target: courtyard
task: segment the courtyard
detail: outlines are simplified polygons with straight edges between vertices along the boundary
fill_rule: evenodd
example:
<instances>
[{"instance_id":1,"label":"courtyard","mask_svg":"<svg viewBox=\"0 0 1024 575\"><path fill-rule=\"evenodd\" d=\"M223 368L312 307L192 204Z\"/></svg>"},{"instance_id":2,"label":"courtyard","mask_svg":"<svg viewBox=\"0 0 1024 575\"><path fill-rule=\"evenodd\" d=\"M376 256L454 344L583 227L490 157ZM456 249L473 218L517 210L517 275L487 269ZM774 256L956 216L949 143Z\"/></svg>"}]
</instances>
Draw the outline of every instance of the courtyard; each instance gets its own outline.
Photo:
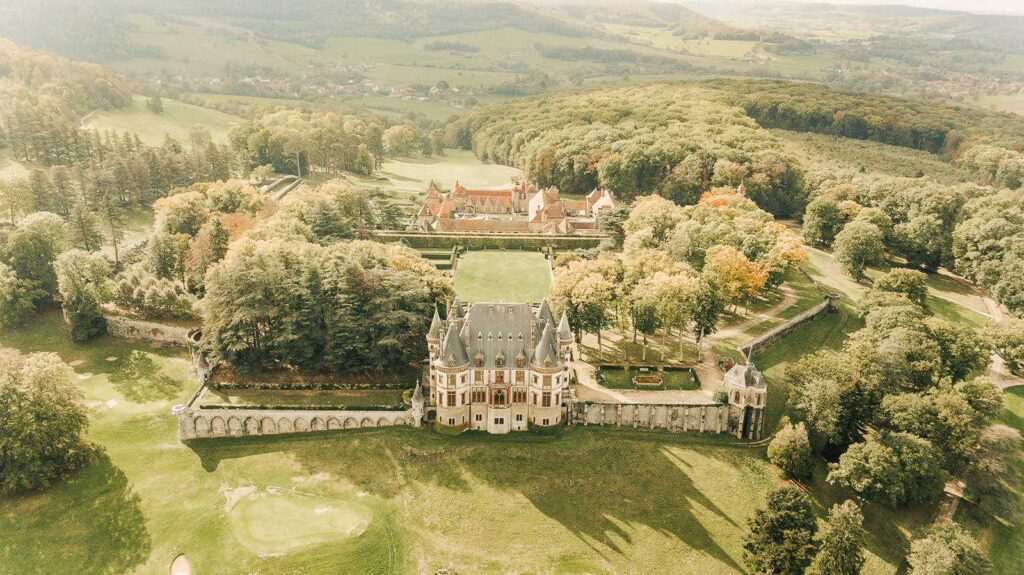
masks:
<instances>
[{"instance_id":1,"label":"courtyard","mask_svg":"<svg viewBox=\"0 0 1024 575\"><path fill-rule=\"evenodd\" d=\"M548 297L551 281L548 263L543 253L536 251L494 250L466 251L461 255L455 273L455 294L464 302L519 302L538 303Z\"/></svg>"}]
</instances>

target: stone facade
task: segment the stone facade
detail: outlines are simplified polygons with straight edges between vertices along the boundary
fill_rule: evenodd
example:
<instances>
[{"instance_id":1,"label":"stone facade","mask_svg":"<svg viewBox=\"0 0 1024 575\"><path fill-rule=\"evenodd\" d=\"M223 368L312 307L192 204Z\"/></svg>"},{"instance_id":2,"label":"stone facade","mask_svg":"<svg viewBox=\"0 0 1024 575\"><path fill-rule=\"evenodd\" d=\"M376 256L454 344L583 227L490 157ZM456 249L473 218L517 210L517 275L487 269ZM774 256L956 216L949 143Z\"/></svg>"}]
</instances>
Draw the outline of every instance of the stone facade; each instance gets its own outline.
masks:
<instances>
[{"instance_id":1,"label":"stone facade","mask_svg":"<svg viewBox=\"0 0 1024 575\"><path fill-rule=\"evenodd\" d=\"M294 410L246 409L206 409L180 406L175 409L178 420L178 436L181 441L201 438L273 435L333 430L404 426L418 427L422 417L422 409L413 408L403 411Z\"/></svg>"},{"instance_id":2,"label":"stone facade","mask_svg":"<svg viewBox=\"0 0 1024 575\"><path fill-rule=\"evenodd\" d=\"M740 364L734 365L725 375L725 388L728 395L729 415L729 423L728 428L737 438L757 440L762 437L764 422L764 414L767 402L767 387L763 375L752 362L746 365Z\"/></svg>"},{"instance_id":3,"label":"stone facade","mask_svg":"<svg viewBox=\"0 0 1024 575\"><path fill-rule=\"evenodd\" d=\"M679 432L723 433L729 430L731 409L729 405L717 404L683 405L673 404L637 404L615 403L571 402L568 412L568 424L586 426L593 425L645 430L661 430Z\"/></svg>"},{"instance_id":4,"label":"stone facade","mask_svg":"<svg viewBox=\"0 0 1024 575\"><path fill-rule=\"evenodd\" d=\"M496 434L527 430L528 424L547 427L562 424L564 407L568 399L570 374L568 364L573 337L564 314L557 327L546 300L536 311L527 304L477 303L466 309L456 299L449 307L447 319L442 320L436 310L427 338L430 355L430 374L428 382L428 404L435 407L438 426L482 430Z\"/></svg>"},{"instance_id":5,"label":"stone facade","mask_svg":"<svg viewBox=\"0 0 1024 575\"><path fill-rule=\"evenodd\" d=\"M433 232L567 234L593 232L597 230L597 219L602 211L616 207L617 203L609 190L595 189L582 200L562 199L557 187L539 188L524 181L489 189L469 189L457 182L452 192L445 195L433 182L429 187L423 204L417 216L416 225L419 230Z\"/></svg>"}]
</instances>

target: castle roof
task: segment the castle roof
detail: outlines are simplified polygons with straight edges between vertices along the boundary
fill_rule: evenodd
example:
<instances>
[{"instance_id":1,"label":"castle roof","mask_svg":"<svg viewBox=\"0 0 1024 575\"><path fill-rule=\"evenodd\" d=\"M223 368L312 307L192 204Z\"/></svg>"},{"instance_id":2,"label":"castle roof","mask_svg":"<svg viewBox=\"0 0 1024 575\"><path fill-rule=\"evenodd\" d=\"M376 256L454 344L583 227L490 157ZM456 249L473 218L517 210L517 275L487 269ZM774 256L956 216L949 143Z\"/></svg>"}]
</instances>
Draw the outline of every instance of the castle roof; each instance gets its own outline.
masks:
<instances>
[{"instance_id":1,"label":"castle roof","mask_svg":"<svg viewBox=\"0 0 1024 575\"><path fill-rule=\"evenodd\" d=\"M567 314L563 311L558 327L557 333L560 341L571 341L573 337L568 321Z\"/></svg>"},{"instance_id":2,"label":"castle roof","mask_svg":"<svg viewBox=\"0 0 1024 575\"><path fill-rule=\"evenodd\" d=\"M456 325L453 322L449 327L442 347L440 356L445 365L450 367L463 366L469 363L469 357L462 340L459 336Z\"/></svg>"},{"instance_id":3,"label":"castle roof","mask_svg":"<svg viewBox=\"0 0 1024 575\"><path fill-rule=\"evenodd\" d=\"M463 313L457 313L458 305L454 300L449 313L449 327L439 359L444 365L453 366L464 365L468 362L486 368L495 368L500 365L515 367L515 360L520 359L535 365L543 365L549 358L553 366L561 365L553 322L541 315L550 315L550 308L543 305L536 313L529 304L487 303L478 303L471 306ZM454 354L454 364L451 358Z\"/></svg>"},{"instance_id":4,"label":"castle roof","mask_svg":"<svg viewBox=\"0 0 1024 575\"><path fill-rule=\"evenodd\" d=\"M766 387L766 383L762 374L753 363L745 365L743 364L735 364L725 375L725 384L730 387L749 388L762 388Z\"/></svg>"},{"instance_id":5,"label":"castle roof","mask_svg":"<svg viewBox=\"0 0 1024 575\"><path fill-rule=\"evenodd\" d=\"M545 299L542 303L538 312L538 317L542 323L542 328L544 324L555 322L554 321L554 317L547 300Z\"/></svg>"},{"instance_id":6,"label":"castle roof","mask_svg":"<svg viewBox=\"0 0 1024 575\"><path fill-rule=\"evenodd\" d=\"M532 362L534 365L543 366L550 360L552 364L558 364L559 357L555 344L554 328L551 322L546 322L541 336L534 351L534 356Z\"/></svg>"},{"instance_id":7,"label":"castle roof","mask_svg":"<svg viewBox=\"0 0 1024 575\"><path fill-rule=\"evenodd\" d=\"M443 325L436 305L435 306L434 313L427 335L428 339L439 340L443 336L442 329Z\"/></svg>"}]
</instances>

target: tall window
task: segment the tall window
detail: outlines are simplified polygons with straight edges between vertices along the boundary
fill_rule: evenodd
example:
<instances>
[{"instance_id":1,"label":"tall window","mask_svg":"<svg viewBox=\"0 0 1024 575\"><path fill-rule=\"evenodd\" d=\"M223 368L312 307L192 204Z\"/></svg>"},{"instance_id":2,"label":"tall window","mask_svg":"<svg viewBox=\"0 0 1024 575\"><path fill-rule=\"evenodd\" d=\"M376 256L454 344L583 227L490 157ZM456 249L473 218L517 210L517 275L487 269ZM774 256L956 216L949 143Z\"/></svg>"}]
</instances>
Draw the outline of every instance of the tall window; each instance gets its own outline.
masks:
<instances>
[{"instance_id":1,"label":"tall window","mask_svg":"<svg viewBox=\"0 0 1024 575\"><path fill-rule=\"evenodd\" d=\"M456 385L456 379L454 374L449 374L447 377L447 381L448 385L452 387Z\"/></svg>"},{"instance_id":2,"label":"tall window","mask_svg":"<svg viewBox=\"0 0 1024 575\"><path fill-rule=\"evenodd\" d=\"M513 403L526 403L527 395L525 390L513 390L512 395Z\"/></svg>"},{"instance_id":3,"label":"tall window","mask_svg":"<svg viewBox=\"0 0 1024 575\"><path fill-rule=\"evenodd\" d=\"M549 392L544 392L542 398L542 407L550 407L551 405L551 393Z\"/></svg>"},{"instance_id":4,"label":"tall window","mask_svg":"<svg viewBox=\"0 0 1024 575\"><path fill-rule=\"evenodd\" d=\"M449 407L454 407L456 404L456 395L455 391L448 391L446 401L447 399L446 405Z\"/></svg>"},{"instance_id":5,"label":"tall window","mask_svg":"<svg viewBox=\"0 0 1024 575\"><path fill-rule=\"evenodd\" d=\"M504 380L505 372L503 371L497 371L496 374L496 383L499 384L504 384Z\"/></svg>"},{"instance_id":6,"label":"tall window","mask_svg":"<svg viewBox=\"0 0 1024 575\"><path fill-rule=\"evenodd\" d=\"M525 372L523 371L516 371L515 374L515 382L518 384L523 384L525 381Z\"/></svg>"},{"instance_id":7,"label":"tall window","mask_svg":"<svg viewBox=\"0 0 1024 575\"><path fill-rule=\"evenodd\" d=\"M486 403L486 390L472 390L472 399L473 403Z\"/></svg>"},{"instance_id":8,"label":"tall window","mask_svg":"<svg viewBox=\"0 0 1024 575\"><path fill-rule=\"evenodd\" d=\"M475 370L474 375L474 381L478 384L482 384L484 381L484 374L483 370Z\"/></svg>"},{"instance_id":9,"label":"tall window","mask_svg":"<svg viewBox=\"0 0 1024 575\"><path fill-rule=\"evenodd\" d=\"M551 386L551 377L550 375L546 375L544 376L543 377L543 384L546 388Z\"/></svg>"},{"instance_id":10,"label":"tall window","mask_svg":"<svg viewBox=\"0 0 1024 575\"><path fill-rule=\"evenodd\" d=\"M505 405L506 399L504 390L498 389L493 392L492 397L494 405Z\"/></svg>"}]
</instances>

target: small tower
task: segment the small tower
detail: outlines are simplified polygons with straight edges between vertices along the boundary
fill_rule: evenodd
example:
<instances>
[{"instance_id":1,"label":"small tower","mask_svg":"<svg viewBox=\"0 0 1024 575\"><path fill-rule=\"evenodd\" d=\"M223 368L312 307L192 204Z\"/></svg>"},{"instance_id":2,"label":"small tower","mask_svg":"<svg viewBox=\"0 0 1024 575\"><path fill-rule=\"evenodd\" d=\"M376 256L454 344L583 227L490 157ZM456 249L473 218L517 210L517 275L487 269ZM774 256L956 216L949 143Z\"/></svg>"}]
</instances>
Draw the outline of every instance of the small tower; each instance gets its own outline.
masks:
<instances>
[{"instance_id":1,"label":"small tower","mask_svg":"<svg viewBox=\"0 0 1024 575\"><path fill-rule=\"evenodd\" d=\"M420 383L418 380L411 399L411 414L413 418L413 425L416 427L421 427L425 412L425 400Z\"/></svg>"},{"instance_id":2,"label":"small tower","mask_svg":"<svg viewBox=\"0 0 1024 575\"><path fill-rule=\"evenodd\" d=\"M567 314L563 312L557 329L557 333L560 353L567 363L572 360L572 346L574 337L569 325Z\"/></svg>"},{"instance_id":3,"label":"small tower","mask_svg":"<svg viewBox=\"0 0 1024 575\"><path fill-rule=\"evenodd\" d=\"M757 440L761 438L763 432L764 414L767 398L767 387L762 374L752 362L746 365L737 364L725 374L725 387L728 395L730 430L735 433L737 438Z\"/></svg>"},{"instance_id":4,"label":"small tower","mask_svg":"<svg viewBox=\"0 0 1024 575\"><path fill-rule=\"evenodd\" d=\"M443 323L441 319L436 304L435 306L434 313L426 338L431 361L437 358L440 350L441 339L444 333L443 328Z\"/></svg>"}]
</instances>

